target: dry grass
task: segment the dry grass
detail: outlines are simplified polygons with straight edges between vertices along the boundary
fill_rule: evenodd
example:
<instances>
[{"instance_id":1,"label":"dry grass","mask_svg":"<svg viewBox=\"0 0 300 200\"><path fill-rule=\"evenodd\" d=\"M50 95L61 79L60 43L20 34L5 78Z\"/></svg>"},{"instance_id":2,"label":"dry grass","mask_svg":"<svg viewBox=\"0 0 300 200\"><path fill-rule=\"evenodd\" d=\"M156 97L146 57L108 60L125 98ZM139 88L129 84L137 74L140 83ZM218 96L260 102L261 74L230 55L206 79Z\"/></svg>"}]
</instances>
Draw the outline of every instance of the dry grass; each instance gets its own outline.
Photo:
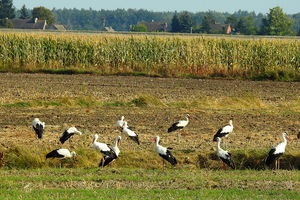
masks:
<instances>
[{"instance_id":1,"label":"dry grass","mask_svg":"<svg viewBox=\"0 0 300 200\"><path fill-rule=\"evenodd\" d=\"M89 96L73 97L74 98L67 97L63 97L56 99L41 101L43 100L22 101L14 102L7 104L0 104L0 106L8 108L13 107L20 108L25 107L38 108L53 108L57 107L82 108L121 107L127 108L134 107L146 107L151 108L151 107L164 109L165 108L174 108L195 109L207 112L218 112L222 113L226 112L237 113L272 113L274 114L295 113L299 112L300 97L296 95L294 99L283 100L277 103L262 100L262 99L253 95L246 94L237 96L211 97L210 96L197 98L189 101L164 101L157 97L150 95L139 94L127 100L108 102Z\"/></svg>"}]
</instances>

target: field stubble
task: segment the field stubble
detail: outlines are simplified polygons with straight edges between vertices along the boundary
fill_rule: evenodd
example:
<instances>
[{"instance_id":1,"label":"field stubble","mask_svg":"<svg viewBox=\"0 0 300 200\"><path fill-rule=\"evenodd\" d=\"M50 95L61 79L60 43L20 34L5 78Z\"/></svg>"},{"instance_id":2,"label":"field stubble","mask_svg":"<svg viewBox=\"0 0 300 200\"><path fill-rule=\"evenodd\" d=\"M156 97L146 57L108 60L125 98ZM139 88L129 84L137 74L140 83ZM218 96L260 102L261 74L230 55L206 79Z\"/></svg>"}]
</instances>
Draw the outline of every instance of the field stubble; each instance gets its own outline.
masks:
<instances>
[{"instance_id":1,"label":"field stubble","mask_svg":"<svg viewBox=\"0 0 300 200\"><path fill-rule=\"evenodd\" d=\"M0 102L0 136L2 148L10 150L15 157L6 156L9 160L4 164L10 167L33 167L58 166L58 162L49 162L44 160L44 154L51 150L63 146L58 143L58 138L65 128L75 126L85 134L80 138L75 136L72 143L67 142L64 146L81 152L75 162L66 162L66 166L73 167L80 167L97 166L101 156L96 154L89 146L95 133L100 133L100 141L112 144L116 135L123 135L114 126L115 121L123 115L129 123L139 135L142 142L140 147L133 144L125 136L121 146L121 158L113 165L123 167L143 167L150 168L161 167L159 158L153 151L153 136L161 135L163 145L173 147L182 167L193 168L199 167L204 168L218 169L220 164L214 156L215 145L212 141L212 136L219 127L227 123L231 117L234 122L234 132L227 140L227 148L235 154L239 168L262 168L263 158L270 147L281 141L280 132L288 132L293 140L288 144L286 160L283 164L284 168L296 168L300 167L298 150L300 141L296 139L296 134L300 126L299 118L300 90L300 82L262 82L218 80L204 80L136 77L113 76L77 75L16 74L0 74L1 95ZM184 117L187 112L198 119L192 120L186 129L182 131L180 142L177 141L176 133L166 133L166 129L174 122ZM35 116L46 122L46 131L43 141L36 140L30 124ZM33 157L22 159L14 154L29 152ZM33 145L36 150L33 154L30 150ZM26 164L26 159L33 162ZM150 163L148 158L153 159Z\"/></svg>"},{"instance_id":2,"label":"field stubble","mask_svg":"<svg viewBox=\"0 0 300 200\"><path fill-rule=\"evenodd\" d=\"M300 126L299 104L300 82L272 82L268 81L258 82L246 81L157 78L113 76L77 75L22 74L0 74L0 150L5 153L2 162L0 192L0 199L157 199L298 199L300 190L299 173L297 169L300 165L299 147L300 141L296 139L296 133ZM219 170L222 164L215 158L215 145L212 141L212 136L218 128L228 122L231 117L234 122L234 132L227 140L227 149L231 152L239 170ZM119 158L109 167L102 169L97 168L101 155L89 147L94 133L100 133L100 141L112 144L116 135L122 135L124 139L120 145L121 153ZM283 158L282 167L289 170L248 170L252 169L263 169L263 160L270 147L280 142L280 132L288 132L293 140L288 143L286 154ZM174 168L168 165L166 169L162 169L161 158L154 152L153 139L157 135L161 135L162 145L174 147L174 154L180 163ZM134 144L114 127L114 122L123 115L140 137L141 146ZM174 133L166 134L166 129L175 121L184 117L187 113L196 118L184 129L179 143ZM51 150L62 147L68 148L76 151L78 155L75 159L57 160L45 160L45 154ZM68 126L75 126L84 133L81 137L75 136L72 141L60 146L58 137ZM37 140L30 124L35 116L46 122L46 131L43 140ZM64 169L57 169L62 165Z\"/></svg>"}]
</instances>

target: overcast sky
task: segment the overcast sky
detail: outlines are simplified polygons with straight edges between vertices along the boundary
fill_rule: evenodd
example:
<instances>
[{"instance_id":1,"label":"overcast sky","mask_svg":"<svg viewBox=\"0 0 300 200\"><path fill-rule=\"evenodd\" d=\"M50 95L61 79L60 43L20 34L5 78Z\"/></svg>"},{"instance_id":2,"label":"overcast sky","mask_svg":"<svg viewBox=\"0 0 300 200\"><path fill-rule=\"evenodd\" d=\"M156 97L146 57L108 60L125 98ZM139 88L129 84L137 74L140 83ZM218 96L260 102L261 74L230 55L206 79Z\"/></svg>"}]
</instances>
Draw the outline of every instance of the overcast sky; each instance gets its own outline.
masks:
<instances>
[{"instance_id":1,"label":"overcast sky","mask_svg":"<svg viewBox=\"0 0 300 200\"><path fill-rule=\"evenodd\" d=\"M264 14L268 12L270 8L277 6L283 8L284 12L288 14L294 14L300 12L300 0L231 0L46 0L13 0L15 7L19 9L24 3L27 8L31 8L39 6L43 6L50 9L55 8L83 8L87 9L91 8L95 10L105 9L112 10L119 8L123 8L126 9L130 8L139 9L145 9L153 11L180 11L185 10L193 12L204 11L212 10L217 11L233 13L234 11L243 10L259 12Z\"/></svg>"}]
</instances>

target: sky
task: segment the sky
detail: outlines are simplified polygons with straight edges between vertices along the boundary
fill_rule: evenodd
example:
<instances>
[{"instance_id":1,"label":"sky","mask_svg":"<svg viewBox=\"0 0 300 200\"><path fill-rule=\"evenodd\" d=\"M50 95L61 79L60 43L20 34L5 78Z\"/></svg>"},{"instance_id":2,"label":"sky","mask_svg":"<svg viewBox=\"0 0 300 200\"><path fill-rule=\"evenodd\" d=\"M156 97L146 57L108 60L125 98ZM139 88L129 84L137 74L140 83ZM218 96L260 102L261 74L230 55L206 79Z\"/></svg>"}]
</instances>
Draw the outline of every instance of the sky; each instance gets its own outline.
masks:
<instances>
[{"instance_id":1,"label":"sky","mask_svg":"<svg viewBox=\"0 0 300 200\"><path fill-rule=\"evenodd\" d=\"M105 9L108 10L114 10L120 8L126 9L130 8L137 9L146 9L152 11L183 11L183 10L192 12L207 11L209 10L232 13L239 10L254 11L257 13L268 13L270 8L277 6L283 8L284 12L288 14L294 14L300 12L300 0L231 0L46 0L13 0L13 3L16 8L20 9L24 3L27 8L31 8L39 6L43 6L50 9L55 8L76 8L80 9L82 8L87 9L91 8L95 10Z\"/></svg>"}]
</instances>

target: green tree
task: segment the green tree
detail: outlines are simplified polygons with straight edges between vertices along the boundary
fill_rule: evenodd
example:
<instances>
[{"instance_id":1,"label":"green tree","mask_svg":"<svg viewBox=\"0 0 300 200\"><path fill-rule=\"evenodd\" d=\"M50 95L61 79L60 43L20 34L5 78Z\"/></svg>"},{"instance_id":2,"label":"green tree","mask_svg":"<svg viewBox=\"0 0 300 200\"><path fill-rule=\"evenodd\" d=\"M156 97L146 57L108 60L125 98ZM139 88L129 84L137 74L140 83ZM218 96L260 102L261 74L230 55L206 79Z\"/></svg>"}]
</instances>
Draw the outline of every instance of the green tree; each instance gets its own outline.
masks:
<instances>
[{"instance_id":1,"label":"green tree","mask_svg":"<svg viewBox=\"0 0 300 200\"><path fill-rule=\"evenodd\" d=\"M230 24L231 28L235 30L237 29L238 21L239 21L237 17L235 15L231 15L227 17L225 21L225 24Z\"/></svg>"},{"instance_id":2,"label":"green tree","mask_svg":"<svg viewBox=\"0 0 300 200\"><path fill-rule=\"evenodd\" d=\"M144 24L136 24L138 25L133 25L131 29L131 31L136 32L147 32L148 30L146 25Z\"/></svg>"},{"instance_id":3,"label":"green tree","mask_svg":"<svg viewBox=\"0 0 300 200\"><path fill-rule=\"evenodd\" d=\"M180 32L188 33L192 31L191 30L193 24L191 15L187 12L186 11L181 13L180 12L179 18L178 16L179 22Z\"/></svg>"},{"instance_id":4,"label":"green tree","mask_svg":"<svg viewBox=\"0 0 300 200\"><path fill-rule=\"evenodd\" d=\"M12 0L0 0L0 19L8 18L11 19L15 17L15 8L14 8Z\"/></svg>"},{"instance_id":5,"label":"green tree","mask_svg":"<svg viewBox=\"0 0 300 200\"><path fill-rule=\"evenodd\" d=\"M20 18L22 19L26 19L30 18L28 10L24 4L20 10Z\"/></svg>"},{"instance_id":6,"label":"green tree","mask_svg":"<svg viewBox=\"0 0 300 200\"><path fill-rule=\"evenodd\" d=\"M53 13L48 9L44 7L34 7L32 11L32 15L33 19L37 18L43 20L47 20L47 24L52 24L56 21L55 20Z\"/></svg>"},{"instance_id":7,"label":"green tree","mask_svg":"<svg viewBox=\"0 0 300 200\"><path fill-rule=\"evenodd\" d=\"M13 28L13 25L10 19L8 19L4 18L6 19L0 19L0 27L3 28Z\"/></svg>"},{"instance_id":8,"label":"green tree","mask_svg":"<svg viewBox=\"0 0 300 200\"><path fill-rule=\"evenodd\" d=\"M207 33L211 33L212 29L211 31L211 24L215 24L216 22L214 17L211 13L207 13L209 14L205 15L202 21L202 26L203 32Z\"/></svg>"},{"instance_id":9,"label":"green tree","mask_svg":"<svg viewBox=\"0 0 300 200\"><path fill-rule=\"evenodd\" d=\"M271 35L281 35L279 36L288 35L293 35L294 33L292 27L293 23L292 19L287 16L279 6L272 8L269 13L268 13L266 18L263 19L262 23L261 32L262 34Z\"/></svg>"},{"instance_id":10,"label":"green tree","mask_svg":"<svg viewBox=\"0 0 300 200\"><path fill-rule=\"evenodd\" d=\"M180 22L176 12L175 13L172 19L171 26L171 32L180 32Z\"/></svg>"},{"instance_id":11,"label":"green tree","mask_svg":"<svg viewBox=\"0 0 300 200\"><path fill-rule=\"evenodd\" d=\"M241 33L241 34L248 35L255 35L257 32L257 27L256 29L254 18L250 16L246 16L248 17L241 17L238 22L237 25L237 31Z\"/></svg>"}]
</instances>

